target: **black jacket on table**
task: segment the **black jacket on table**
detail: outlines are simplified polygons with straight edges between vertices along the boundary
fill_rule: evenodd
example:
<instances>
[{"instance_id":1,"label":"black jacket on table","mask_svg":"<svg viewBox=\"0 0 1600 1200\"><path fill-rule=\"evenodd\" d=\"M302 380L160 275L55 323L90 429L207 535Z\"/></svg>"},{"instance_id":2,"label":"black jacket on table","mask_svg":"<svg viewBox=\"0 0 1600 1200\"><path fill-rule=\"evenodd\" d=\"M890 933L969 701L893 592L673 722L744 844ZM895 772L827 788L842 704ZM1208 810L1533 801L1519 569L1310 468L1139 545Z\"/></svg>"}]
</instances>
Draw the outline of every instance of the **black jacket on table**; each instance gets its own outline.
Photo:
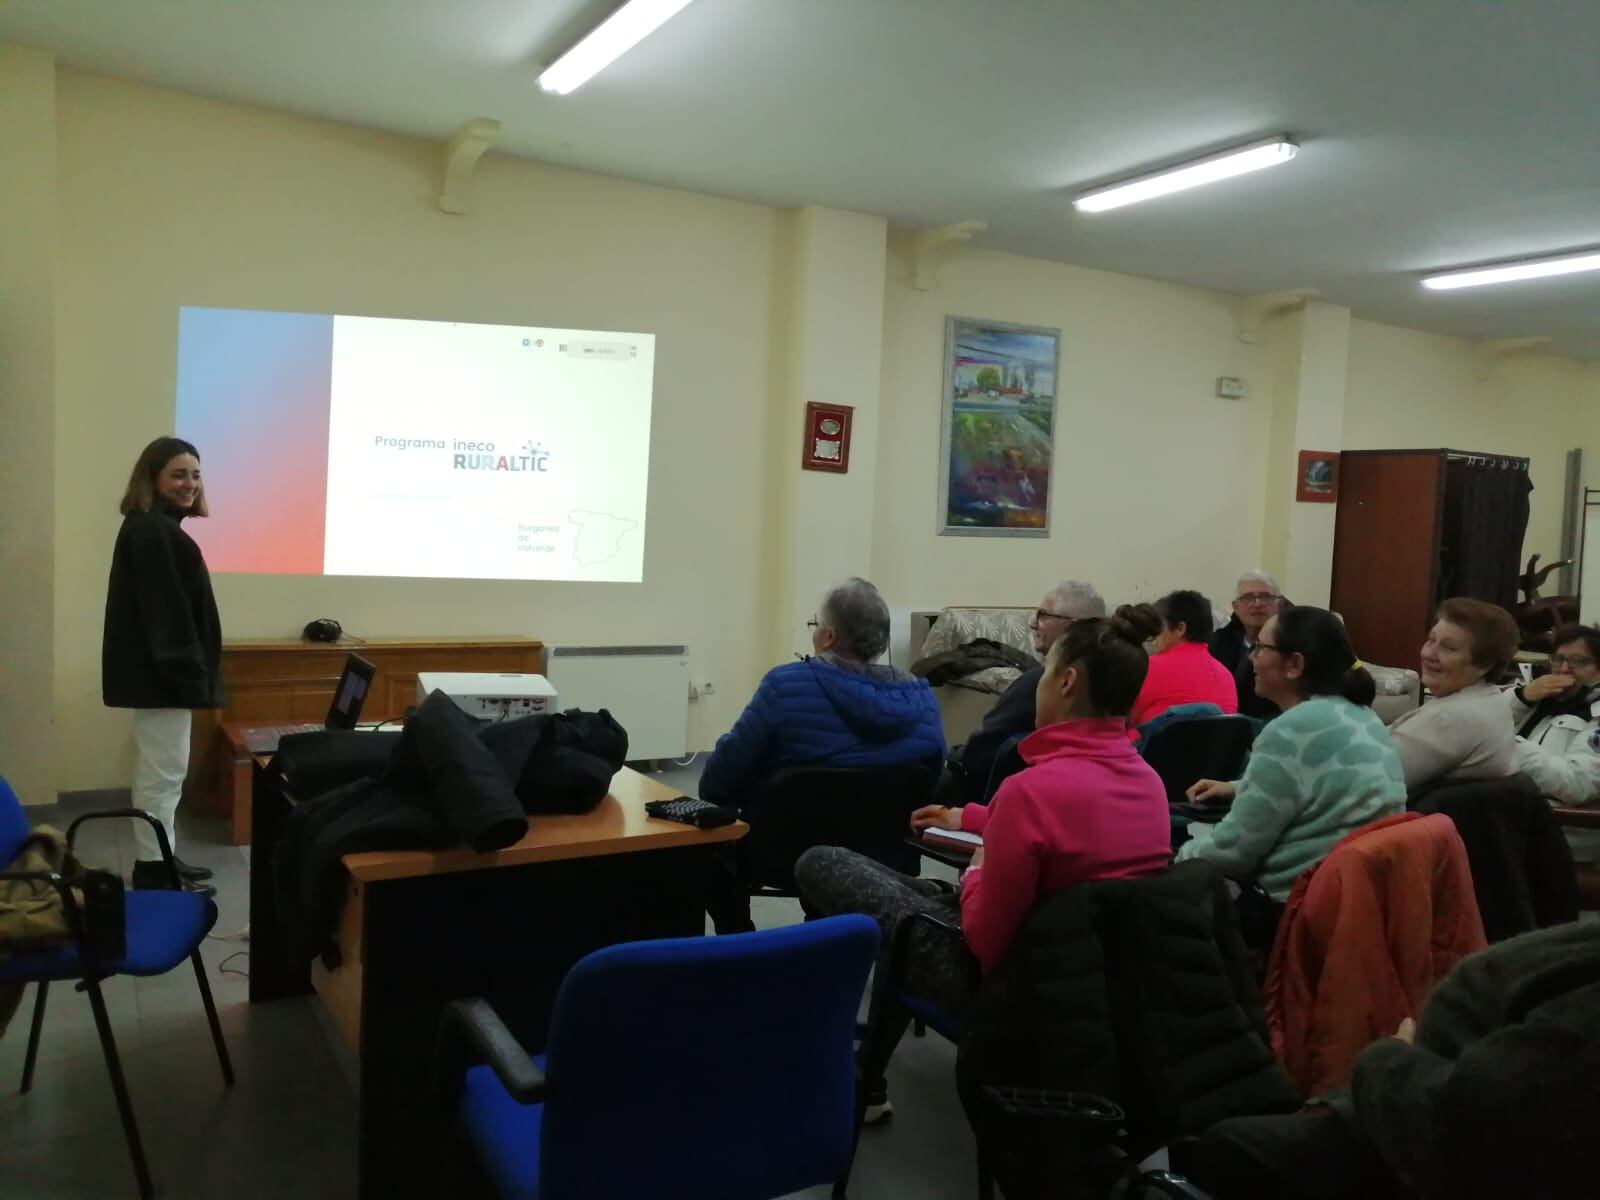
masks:
<instances>
[{"instance_id":1,"label":"black jacket on table","mask_svg":"<svg viewBox=\"0 0 1600 1200\"><path fill-rule=\"evenodd\" d=\"M433 691L407 721L382 770L318 796L303 796L287 815L274 857L274 879L282 933L290 959L307 965L319 954L330 969L340 961L333 939L345 895L344 855L360 852L435 849L464 844L481 853L505 848L527 834L527 817L514 788L518 753L526 757L538 735L535 717L504 722L500 729L519 744L492 749L479 738L479 727L441 691ZM382 735L329 732L295 736L297 752L318 740L352 736L363 739ZM291 790L304 786L285 762L286 784ZM284 760L292 757L287 738L279 749Z\"/></svg>"},{"instance_id":2,"label":"black jacket on table","mask_svg":"<svg viewBox=\"0 0 1600 1200\"><path fill-rule=\"evenodd\" d=\"M345 894L344 855L369 851L444 848L463 844L482 854L514 844L528 832L528 815L589 812L603 801L627 754L627 734L608 712L543 714L492 723L468 718L443 691L434 691L418 706L398 735L329 731L291 735L280 742L278 759L287 791L301 799L286 816L272 868L281 928L290 958L307 964L319 954L330 968L339 962L333 939Z\"/></svg>"},{"instance_id":3,"label":"black jacket on table","mask_svg":"<svg viewBox=\"0 0 1600 1200\"><path fill-rule=\"evenodd\" d=\"M1352 1085L1353 1117L1392 1168L1422 1197L1457 1200L1594 1195L1593 1134L1600 1116L1600 925L1581 921L1511 939L1465 959L1436 987L1418 1021L1415 1046L1387 1037L1368 1047L1356 1062Z\"/></svg>"},{"instance_id":4,"label":"black jacket on table","mask_svg":"<svg viewBox=\"0 0 1600 1200\"><path fill-rule=\"evenodd\" d=\"M1005 690L961 749L959 760L966 782L968 802L984 802L987 798L985 791L995 761L1008 741L1035 730L1036 691L1043 672L1043 666L1036 666L1024 672Z\"/></svg>"},{"instance_id":5,"label":"black jacket on table","mask_svg":"<svg viewBox=\"0 0 1600 1200\"><path fill-rule=\"evenodd\" d=\"M208 571L199 547L180 527L181 515L166 508L126 514L116 540L108 585L102 651L103 702L110 707L145 709L201 709L221 707L224 701L220 670L220 623Z\"/></svg>"},{"instance_id":6,"label":"black jacket on table","mask_svg":"<svg viewBox=\"0 0 1600 1200\"><path fill-rule=\"evenodd\" d=\"M1054 1148L996 1114L985 1098L984 1087L1045 1088L1098 1093L1126 1109L1129 1147L1137 1157L1180 1136L1197 1134L1224 1117L1295 1111L1302 1099L1269 1050L1265 1018L1248 953L1239 935L1235 910L1223 876L1207 863L1188 862L1144 879L1097 881L1067 889L1040 903L1027 919L1007 960L982 980L957 1053L957 1083L962 1102L1004 1194L1013 1200L1062 1196L1074 1139L1057 1133Z\"/></svg>"},{"instance_id":7,"label":"black jacket on table","mask_svg":"<svg viewBox=\"0 0 1600 1200\"><path fill-rule=\"evenodd\" d=\"M1280 707L1256 693L1253 664L1249 654L1249 644L1241 620L1234 614L1222 628L1215 631L1208 640L1208 647L1213 657L1233 673L1236 684L1238 711L1242 714L1261 721L1269 721L1280 713Z\"/></svg>"}]
</instances>

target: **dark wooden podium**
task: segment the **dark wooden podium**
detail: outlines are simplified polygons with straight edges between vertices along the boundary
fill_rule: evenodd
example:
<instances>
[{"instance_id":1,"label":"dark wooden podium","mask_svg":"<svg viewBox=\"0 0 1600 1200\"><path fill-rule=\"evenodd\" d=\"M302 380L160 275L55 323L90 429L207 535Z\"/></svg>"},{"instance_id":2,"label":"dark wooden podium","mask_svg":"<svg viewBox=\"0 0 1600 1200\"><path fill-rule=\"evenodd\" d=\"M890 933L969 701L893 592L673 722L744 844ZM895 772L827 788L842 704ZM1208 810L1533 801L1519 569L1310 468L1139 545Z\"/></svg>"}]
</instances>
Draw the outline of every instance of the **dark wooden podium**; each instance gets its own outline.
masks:
<instances>
[{"instance_id":1,"label":"dark wooden podium","mask_svg":"<svg viewBox=\"0 0 1600 1200\"><path fill-rule=\"evenodd\" d=\"M363 720L381 720L401 716L416 701L418 672L542 672L543 643L527 637L483 635L456 637L346 639L336 643L313 643L297 638L224 641L221 669L229 701L224 710L196 712L190 773L186 792L206 810L230 820L234 844L244 844L250 839L250 760L241 740L223 727L323 721L347 655L354 651L378 668L362 714Z\"/></svg>"}]
</instances>

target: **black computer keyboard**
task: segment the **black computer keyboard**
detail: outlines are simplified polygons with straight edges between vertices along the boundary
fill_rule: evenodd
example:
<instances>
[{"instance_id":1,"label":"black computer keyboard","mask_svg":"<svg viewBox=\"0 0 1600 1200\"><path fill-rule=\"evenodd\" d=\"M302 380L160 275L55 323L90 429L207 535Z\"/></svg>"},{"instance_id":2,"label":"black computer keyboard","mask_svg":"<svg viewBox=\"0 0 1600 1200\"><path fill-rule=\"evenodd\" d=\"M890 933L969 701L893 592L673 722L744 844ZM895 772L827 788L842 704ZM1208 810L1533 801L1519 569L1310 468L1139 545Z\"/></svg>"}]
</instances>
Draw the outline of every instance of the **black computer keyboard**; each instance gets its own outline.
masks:
<instances>
[{"instance_id":1,"label":"black computer keyboard","mask_svg":"<svg viewBox=\"0 0 1600 1200\"><path fill-rule=\"evenodd\" d=\"M730 807L716 805L700 799L682 798L683 799L647 802L646 809L649 816L687 824L703 829L716 828L730 824L737 819L737 811Z\"/></svg>"}]
</instances>

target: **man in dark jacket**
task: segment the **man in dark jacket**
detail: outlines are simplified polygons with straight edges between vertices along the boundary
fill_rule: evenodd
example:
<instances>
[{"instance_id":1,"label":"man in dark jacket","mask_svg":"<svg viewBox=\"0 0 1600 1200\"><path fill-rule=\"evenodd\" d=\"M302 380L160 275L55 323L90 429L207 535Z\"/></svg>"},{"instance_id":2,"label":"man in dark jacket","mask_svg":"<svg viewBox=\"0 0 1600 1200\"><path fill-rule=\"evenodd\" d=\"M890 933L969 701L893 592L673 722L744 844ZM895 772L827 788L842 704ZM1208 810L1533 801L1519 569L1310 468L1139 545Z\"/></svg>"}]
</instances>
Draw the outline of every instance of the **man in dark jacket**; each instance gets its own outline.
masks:
<instances>
[{"instance_id":1,"label":"man in dark jacket","mask_svg":"<svg viewBox=\"0 0 1600 1200\"><path fill-rule=\"evenodd\" d=\"M1249 654L1250 649L1258 640L1267 621L1290 605L1272 577L1261 571L1250 571L1237 581L1230 620L1211 635L1208 644L1211 654L1235 676L1239 712L1258 720L1269 720L1279 713L1278 706L1256 694L1253 666Z\"/></svg>"},{"instance_id":2,"label":"man in dark jacket","mask_svg":"<svg viewBox=\"0 0 1600 1200\"><path fill-rule=\"evenodd\" d=\"M1593 1195L1592 1132L1600 1118L1600 1091L1594 1086L1600 1054L1600 926L1581 921L1513 938L1463 960L1435 990L1417 1024L1407 1020L1395 1036L1372 1043L1357 1061L1350 1093L1335 1093L1292 1116L1245 1118L1218 1123L1201 1140L1195 1175L1220 1200L1415 1196L1427 1200L1501 1200L1509 1196L1558 1197Z\"/></svg>"},{"instance_id":3,"label":"man in dark jacket","mask_svg":"<svg viewBox=\"0 0 1600 1200\"><path fill-rule=\"evenodd\" d=\"M950 771L940 785L941 802L951 805L985 801L994 763L1008 743L1035 730L1035 695L1043 669L1042 665L1023 672L1000 696L975 732L951 754ZM1063 581L1047 592L1029 623L1035 651L1041 659L1076 620L1107 616L1105 601L1091 584L1079 581Z\"/></svg>"}]
</instances>

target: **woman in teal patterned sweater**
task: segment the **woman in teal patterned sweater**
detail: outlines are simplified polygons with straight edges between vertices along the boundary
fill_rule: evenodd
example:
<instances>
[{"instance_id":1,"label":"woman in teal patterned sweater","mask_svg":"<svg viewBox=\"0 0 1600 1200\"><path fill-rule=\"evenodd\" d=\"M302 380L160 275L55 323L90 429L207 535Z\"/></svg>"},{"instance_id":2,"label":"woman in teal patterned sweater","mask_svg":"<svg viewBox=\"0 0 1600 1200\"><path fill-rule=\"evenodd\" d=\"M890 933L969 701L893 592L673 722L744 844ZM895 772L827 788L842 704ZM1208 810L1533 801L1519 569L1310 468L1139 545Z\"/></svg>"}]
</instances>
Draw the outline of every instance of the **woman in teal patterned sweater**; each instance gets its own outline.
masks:
<instances>
[{"instance_id":1,"label":"woman in teal patterned sweater","mask_svg":"<svg viewBox=\"0 0 1600 1200\"><path fill-rule=\"evenodd\" d=\"M1177 858L1210 861L1235 878L1256 880L1275 901L1285 900L1299 875L1322 860L1341 838L1367 823L1405 811L1406 793L1401 763L1385 727L1370 707L1376 691L1372 678L1356 661L1342 623L1325 609L1294 606L1268 621L1251 651L1257 694L1279 705L1283 713L1266 726L1256 740L1244 776L1236 783L1202 780L1189 791L1190 800L1202 803L1234 799L1228 815L1215 825L1196 824Z\"/></svg>"}]
</instances>

